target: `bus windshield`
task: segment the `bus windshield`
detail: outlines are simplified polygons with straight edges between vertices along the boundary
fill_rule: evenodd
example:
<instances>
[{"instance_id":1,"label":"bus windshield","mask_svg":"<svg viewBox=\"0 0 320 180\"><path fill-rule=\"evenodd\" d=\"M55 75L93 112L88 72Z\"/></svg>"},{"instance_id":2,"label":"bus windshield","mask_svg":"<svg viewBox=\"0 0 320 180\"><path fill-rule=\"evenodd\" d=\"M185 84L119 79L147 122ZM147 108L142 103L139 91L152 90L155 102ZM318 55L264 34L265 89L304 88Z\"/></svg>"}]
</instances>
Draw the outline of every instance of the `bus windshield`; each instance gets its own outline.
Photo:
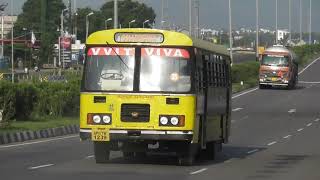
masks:
<instances>
[{"instance_id":1,"label":"bus windshield","mask_svg":"<svg viewBox=\"0 0 320 180\"><path fill-rule=\"evenodd\" d=\"M141 48L141 61L140 84L140 91L146 91L173 92L186 92L190 91L191 85L191 81L190 77L191 73L190 56L188 51L184 49L170 48Z\"/></svg>"},{"instance_id":2,"label":"bus windshield","mask_svg":"<svg viewBox=\"0 0 320 180\"><path fill-rule=\"evenodd\" d=\"M266 55L264 56L263 56L261 64L263 65L272 66L287 66L289 65L289 61L288 57L284 56L267 55Z\"/></svg>"},{"instance_id":3,"label":"bus windshield","mask_svg":"<svg viewBox=\"0 0 320 180\"><path fill-rule=\"evenodd\" d=\"M88 49L87 57L87 61L85 71L85 89L91 91L133 91L133 83L135 55L135 48L115 47L96 47Z\"/></svg>"}]
</instances>

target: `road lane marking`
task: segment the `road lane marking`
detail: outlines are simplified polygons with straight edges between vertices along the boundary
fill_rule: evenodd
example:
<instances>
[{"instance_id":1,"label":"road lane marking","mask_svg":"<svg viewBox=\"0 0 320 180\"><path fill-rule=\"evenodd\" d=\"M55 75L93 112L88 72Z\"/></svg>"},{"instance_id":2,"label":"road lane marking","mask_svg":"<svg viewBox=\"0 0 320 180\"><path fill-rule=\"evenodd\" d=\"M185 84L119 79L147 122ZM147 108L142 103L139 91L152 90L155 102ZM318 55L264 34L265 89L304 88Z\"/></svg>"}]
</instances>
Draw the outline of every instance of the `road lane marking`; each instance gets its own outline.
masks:
<instances>
[{"instance_id":1,"label":"road lane marking","mask_svg":"<svg viewBox=\"0 0 320 180\"><path fill-rule=\"evenodd\" d=\"M270 146L273 145L277 143L277 141L274 141L268 144L266 145Z\"/></svg>"},{"instance_id":2,"label":"road lane marking","mask_svg":"<svg viewBox=\"0 0 320 180\"><path fill-rule=\"evenodd\" d=\"M231 120L231 123L235 123L237 121L235 120Z\"/></svg>"},{"instance_id":3,"label":"road lane marking","mask_svg":"<svg viewBox=\"0 0 320 180\"><path fill-rule=\"evenodd\" d=\"M237 95L235 95L231 98L234 99L244 95L248 94L255 91L259 89L260 88L255 88L244 92Z\"/></svg>"},{"instance_id":4,"label":"road lane marking","mask_svg":"<svg viewBox=\"0 0 320 180\"><path fill-rule=\"evenodd\" d=\"M292 136L293 135L288 135L282 138L286 139Z\"/></svg>"},{"instance_id":5,"label":"road lane marking","mask_svg":"<svg viewBox=\"0 0 320 180\"><path fill-rule=\"evenodd\" d=\"M297 110L295 109L291 109L287 112L291 114L292 113L296 113Z\"/></svg>"},{"instance_id":6,"label":"road lane marking","mask_svg":"<svg viewBox=\"0 0 320 180\"><path fill-rule=\"evenodd\" d=\"M315 122L319 122L320 120L319 118L314 120Z\"/></svg>"},{"instance_id":7,"label":"road lane marking","mask_svg":"<svg viewBox=\"0 0 320 180\"><path fill-rule=\"evenodd\" d=\"M310 123L305 126L309 127L314 123Z\"/></svg>"},{"instance_id":8,"label":"road lane marking","mask_svg":"<svg viewBox=\"0 0 320 180\"><path fill-rule=\"evenodd\" d=\"M207 170L207 168L203 168L203 169L198 170L190 173L190 175L193 175L201 173Z\"/></svg>"},{"instance_id":9,"label":"road lane marking","mask_svg":"<svg viewBox=\"0 0 320 180\"><path fill-rule=\"evenodd\" d=\"M46 140L31 142L27 143L16 144L12 145L0 146L0 149L8 148L12 147L16 147L29 145L42 143L54 141L60 140L69 139L77 137L79 137L79 135L75 135L71 136L63 137L59 138L55 138Z\"/></svg>"},{"instance_id":10,"label":"road lane marking","mask_svg":"<svg viewBox=\"0 0 320 180\"><path fill-rule=\"evenodd\" d=\"M235 112L243 110L243 108L236 108L231 110L233 111L231 112Z\"/></svg>"},{"instance_id":11,"label":"road lane marking","mask_svg":"<svg viewBox=\"0 0 320 180\"><path fill-rule=\"evenodd\" d=\"M311 82L303 81L299 81L299 83L304 84L320 84L320 82ZM309 86L312 87L314 86Z\"/></svg>"},{"instance_id":12,"label":"road lane marking","mask_svg":"<svg viewBox=\"0 0 320 180\"><path fill-rule=\"evenodd\" d=\"M303 69L297 74L299 75L301 74L306 70L317 61L320 59L320 58L318 58L316 59Z\"/></svg>"},{"instance_id":13,"label":"road lane marking","mask_svg":"<svg viewBox=\"0 0 320 180\"><path fill-rule=\"evenodd\" d=\"M47 167L53 166L55 164L48 164L44 165L36 166L28 168L29 170L33 170Z\"/></svg>"},{"instance_id":14,"label":"road lane marking","mask_svg":"<svg viewBox=\"0 0 320 180\"><path fill-rule=\"evenodd\" d=\"M259 151L259 149L253 149L255 150L248 151L247 154L251 154Z\"/></svg>"},{"instance_id":15,"label":"road lane marking","mask_svg":"<svg viewBox=\"0 0 320 180\"><path fill-rule=\"evenodd\" d=\"M299 132L305 129L303 128L301 128L297 130Z\"/></svg>"},{"instance_id":16,"label":"road lane marking","mask_svg":"<svg viewBox=\"0 0 320 180\"><path fill-rule=\"evenodd\" d=\"M84 158L86 159L94 158L94 155L90 155L86 157Z\"/></svg>"}]
</instances>

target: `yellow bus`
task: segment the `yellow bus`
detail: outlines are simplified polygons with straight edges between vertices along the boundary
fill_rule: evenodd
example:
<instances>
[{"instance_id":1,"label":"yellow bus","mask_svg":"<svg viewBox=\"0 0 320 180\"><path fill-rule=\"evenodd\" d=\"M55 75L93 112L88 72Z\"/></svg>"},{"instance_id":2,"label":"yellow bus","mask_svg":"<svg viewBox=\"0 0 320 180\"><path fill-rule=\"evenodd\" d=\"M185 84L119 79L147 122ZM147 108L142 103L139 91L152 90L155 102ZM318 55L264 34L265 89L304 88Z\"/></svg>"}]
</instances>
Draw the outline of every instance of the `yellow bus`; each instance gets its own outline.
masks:
<instances>
[{"instance_id":1,"label":"yellow bus","mask_svg":"<svg viewBox=\"0 0 320 180\"><path fill-rule=\"evenodd\" d=\"M183 33L151 29L116 29L95 32L88 37L86 44L86 57L81 88L80 113L80 136L82 140L89 140L93 141L95 159L97 164L109 161L110 151L122 151L125 158L129 159L147 155L151 152L176 153L179 165L192 165L199 154L204 153L209 159L213 159L217 151L221 149L222 143L227 143L230 129L231 85L231 76L230 59L228 51L223 47L202 40L194 39Z\"/></svg>"}]
</instances>

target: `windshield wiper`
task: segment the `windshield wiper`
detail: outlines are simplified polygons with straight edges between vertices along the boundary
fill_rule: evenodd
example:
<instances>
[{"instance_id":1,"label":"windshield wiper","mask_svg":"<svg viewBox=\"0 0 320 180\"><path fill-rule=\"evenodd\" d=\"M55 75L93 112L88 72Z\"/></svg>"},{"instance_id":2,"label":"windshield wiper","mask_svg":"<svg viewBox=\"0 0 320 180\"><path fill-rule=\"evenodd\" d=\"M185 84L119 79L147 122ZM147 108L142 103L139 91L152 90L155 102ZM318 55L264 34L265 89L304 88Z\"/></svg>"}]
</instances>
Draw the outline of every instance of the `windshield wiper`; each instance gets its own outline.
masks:
<instances>
[{"instance_id":1,"label":"windshield wiper","mask_svg":"<svg viewBox=\"0 0 320 180\"><path fill-rule=\"evenodd\" d=\"M126 67L128 70L130 69L128 65L126 64L122 58L115 50L112 46L110 46L112 50L113 52L114 50L114 52L120 60ZM107 45L109 46L110 45L106 40Z\"/></svg>"}]
</instances>

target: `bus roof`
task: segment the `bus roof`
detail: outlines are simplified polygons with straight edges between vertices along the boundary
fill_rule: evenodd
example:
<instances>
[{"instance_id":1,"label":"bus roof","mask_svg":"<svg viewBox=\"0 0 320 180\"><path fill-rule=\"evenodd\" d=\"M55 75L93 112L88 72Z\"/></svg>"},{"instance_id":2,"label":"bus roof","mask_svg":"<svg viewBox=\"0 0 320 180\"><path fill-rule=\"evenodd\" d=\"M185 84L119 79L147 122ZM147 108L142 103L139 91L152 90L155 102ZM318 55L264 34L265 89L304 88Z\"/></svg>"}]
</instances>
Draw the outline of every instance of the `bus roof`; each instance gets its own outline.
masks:
<instances>
[{"instance_id":1,"label":"bus roof","mask_svg":"<svg viewBox=\"0 0 320 180\"><path fill-rule=\"evenodd\" d=\"M86 41L86 45L107 45L105 44L117 45L121 44L122 45L145 45L168 46L182 46L186 47L191 46L210 51L217 53L217 54L229 56L228 50L223 46L214 44L207 41L202 40L190 37L187 35L179 32L163 30L153 29L133 28L128 29L115 29L99 31L91 34ZM164 38L162 42L152 43L148 43L126 42L116 42L115 37L117 33L126 33L153 34L151 33L158 34L163 34Z\"/></svg>"}]
</instances>

